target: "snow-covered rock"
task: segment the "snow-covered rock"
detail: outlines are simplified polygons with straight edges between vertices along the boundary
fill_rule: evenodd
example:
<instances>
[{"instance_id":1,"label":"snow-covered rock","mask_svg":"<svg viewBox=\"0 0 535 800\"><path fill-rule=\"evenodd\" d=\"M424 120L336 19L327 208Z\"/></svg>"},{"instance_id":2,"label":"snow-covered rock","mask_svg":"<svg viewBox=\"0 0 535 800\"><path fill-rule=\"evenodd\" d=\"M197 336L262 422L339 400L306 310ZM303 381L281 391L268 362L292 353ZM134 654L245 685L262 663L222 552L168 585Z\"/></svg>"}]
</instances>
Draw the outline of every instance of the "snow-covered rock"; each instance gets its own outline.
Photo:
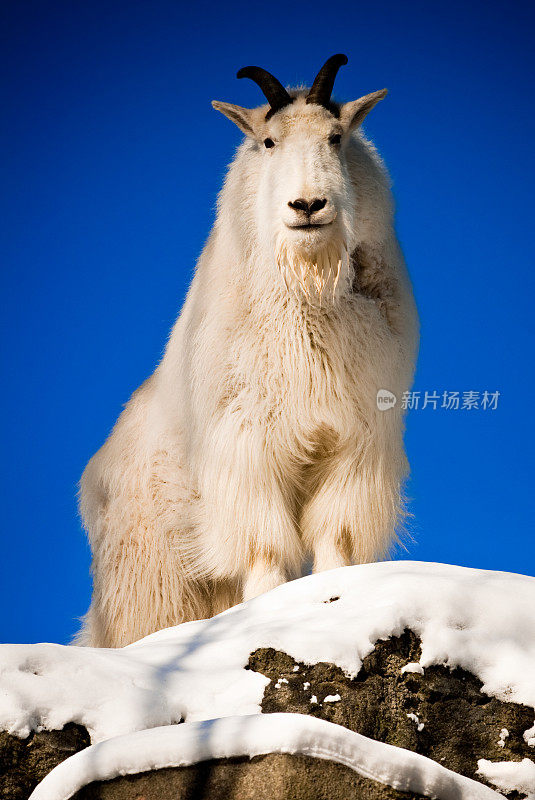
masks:
<instances>
[{"instance_id":1,"label":"snow-covered rock","mask_svg":"<svg viewBox=\"0 0 535 800\"><path fill-rule=\"evenodd\" d=\"M73 721L88 729L93 744L147 729L186 723L161 736L194 741L196 728L188 723L230 717L252 718L261 711L294 711L318 717L424 753L441 760L434 738L445 712L433 713L438 700L474 706L474 726L486 717L493 749L469 754L474 764L467 773L476 776L478 759L516 761L523 787L529 771L519 756L535 753L535 725L535 578L442 565L400 561L349 567L300 579L212 618L161 631L121 650L96 650L51 644L0 646L0 728L22 738L40 729L59 729ZM311 754L311 748L320 751L322 738L314 720L289 724L277 748L270 728L268 751L262 734L249 747L255 751ZM367 729L358 711L364 685L369 703L380 696L379 686L388 687L393 735ZM108 744L98 752L113 752L116 772L135 771L134 746ZM410 754L398 747L394 764L402 780L417 773L410 763ZM436 797L494 796L491 790L473 782L472 794L434 789ZM398 642L375 674L376 642ZM96 763L89 750L65 767L71 775L76 764L83 764L83 781L91 780L86 763ZM343 739L352 757L340 762L358 770L355 740ZM248 755L246 738L240 735L233 745ZM299 728L298 741L306 741L307 752L288 739ZM35 796L55 800L66 796L52 791ZM120 752L129 753L128 770L120 765ZM383 778L389 773L388 757L382 754ZM424 758L426 776L434 774L431 760ZM217 746L207 758L225 757ZM336 730L333 742L350 733ZM331 676L322 683L318 677L322 670ZM514 782L514 763L506 777ZM414 793L422 786L403 784ZM504 727L510 734L505 740L499 736ZM151 748L158 739L156 734L150 737ZM213 723L215 731L228 723Z\"/></svg>"}]
</instances>

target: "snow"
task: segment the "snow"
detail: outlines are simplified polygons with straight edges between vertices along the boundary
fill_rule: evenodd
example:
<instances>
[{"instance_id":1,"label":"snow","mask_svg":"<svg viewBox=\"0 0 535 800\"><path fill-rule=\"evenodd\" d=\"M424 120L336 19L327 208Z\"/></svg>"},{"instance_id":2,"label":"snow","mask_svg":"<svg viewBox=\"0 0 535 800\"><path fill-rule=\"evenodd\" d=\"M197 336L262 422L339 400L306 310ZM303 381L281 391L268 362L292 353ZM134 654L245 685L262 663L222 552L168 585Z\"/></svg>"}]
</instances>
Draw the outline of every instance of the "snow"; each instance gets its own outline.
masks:
<instances>
[{"instance_id":1,"label":"snow","mask_svg":"<svg viewBox=\"0 0 535 800\"><path fill-rule=\"evenodd\" d=\"M534 747L535 747L535 724L531 728L524 732L523 737L528 745Z\"/></svg>"},{"instance_id":2,"label":"snow","mask_svg":"<svg viewBox=\"0 0 535 800\"><path fill-rule=\"evenodd\" d=\"M117 776L168 767L190 765L207 759L237 757L242 755L255 756L273 752L297 754L334 761L349 767L363 776L403 791L418 793L443 800L498 800L501 796L488 787L453 772L419 754L373 740L326 721L298 714L268 714L234 717L155 728L108 740L81 751L57 766L32 793L30 800L68 800L82 787L95 780L106 780Z\"/></svg>"},{"instance_id":3,"label":"snow","mask_svg":"<svg viewBox=\"0 0 535 800\"><path fill-rule=\"evenodd\" d=\"M424 729L425 725L424 723L420 722L419 716L416 714L412 712L406 714L407 717L413 721L414 721L417 727L418 732L420 732Z\"/></svg>"},{"instance_id":4,"label":"snow","mask_svg":"<svg viewBox=\"0 0 535 800\"><path fill-rule=\"evenodd\" d=\"M535 707L535 579L520 575L417 562L399 561L354 566L310 576L286 584L215 617L163 630L123 649L95 649L49 644L0 646L0 728L25 738L32 730L61 728L70 720L87 727L93 743L155 727L227 717L259 714L267 677L246 668L250 653L259 648L274 648L288 653L295 661L305 663L332 662L354 677L377 641L411 628L422 641L420 668L436 664L467 669L482 680L482 691L501 699ZM535 736L535 726L524 734L526 741Z\"/></svg>"},{"instance_id":5,"label":"snow","mask_svg":"<svg viewBox=\"0 0 535 800\"><path fill-rule=\"evenodd\" d=\"M411 673L424 675L424 670L420 663L414 662L410 662L402 667L400 671L402 673L400 674Z\"/></svg>"},{"instance_id":6,"label":"snow","mask_svg":"<svg viewBox=\"0 0 535 800\"><path fill-rule=\"evenodd\" d=\"M281 688L281 685L284 684L288 684L288 679L282 677L278 679L278 680L275 684L275 688L277 689Z\"/></svg>"},{"instance_id":7,"label":"snow","mask_svg":"<svg viewBox=\"0 0 535 800\"><path fill-rule=\"evenodd\" d=\"M498 742L497 741L498 746L502 747L502 749L505 745L505 741L509 736L509 732L506 728L502 728L500 732L500 736Z\"/></svg>"},{"instance_id":8,"label":"snow","mask_svg":"<svg viewBox=\"0 0 535 800\"><path fill-rule=\"evenodd\" d=\"M488 781L503 791L508 793L515 790L522 794L526 794L526 800L535 800L535 763L528 758L524 758L521 762L515 761L493 762L483 759L478 760L478 773Z\"/></svg>"},{"instance_id":9,"label":"snow","mask_svg":"<svg viewBox=\"0 0 535 800\"><path fill-rule=\"evenodd\" d=\"M331 703L338 702L341 700L341 696L339 694L335 694L333 695L328 695L324 698L323 703Z\"/></svg>"}]
</instances>

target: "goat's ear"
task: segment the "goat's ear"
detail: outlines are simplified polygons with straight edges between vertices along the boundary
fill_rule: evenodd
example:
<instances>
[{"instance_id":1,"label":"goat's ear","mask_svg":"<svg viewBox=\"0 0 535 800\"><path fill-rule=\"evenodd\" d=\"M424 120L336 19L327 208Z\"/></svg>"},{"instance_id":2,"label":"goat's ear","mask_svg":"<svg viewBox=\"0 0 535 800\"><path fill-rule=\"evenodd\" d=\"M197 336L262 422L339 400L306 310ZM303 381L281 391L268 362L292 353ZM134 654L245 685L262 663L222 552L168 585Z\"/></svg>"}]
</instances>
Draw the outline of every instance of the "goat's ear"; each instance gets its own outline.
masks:
<instances>
[{"instance_id":1,"label":"goat's ear","mask_svg":"<svg viewBox=\"0 0 535 800\"><path fill-rule=\"evenodd\" d=\"M388 90L385 89L366 95L356 100L345 103L340 107L340 121L346 131L352 130L358 127L376 104L386 96Z\"/></svg>"},{"instance_id":2,"label":"goat's ear","mask_svg":"<svg viewBox=\"0 0 535 800\"><path fill-rule=\"evenodd\" d=\"M212 101L212 107L226 116L226 117L237 125L243 133L249 136L255 136L252 117L252 110L233 104L217 101Z\"/></svg>"}]
</instances>

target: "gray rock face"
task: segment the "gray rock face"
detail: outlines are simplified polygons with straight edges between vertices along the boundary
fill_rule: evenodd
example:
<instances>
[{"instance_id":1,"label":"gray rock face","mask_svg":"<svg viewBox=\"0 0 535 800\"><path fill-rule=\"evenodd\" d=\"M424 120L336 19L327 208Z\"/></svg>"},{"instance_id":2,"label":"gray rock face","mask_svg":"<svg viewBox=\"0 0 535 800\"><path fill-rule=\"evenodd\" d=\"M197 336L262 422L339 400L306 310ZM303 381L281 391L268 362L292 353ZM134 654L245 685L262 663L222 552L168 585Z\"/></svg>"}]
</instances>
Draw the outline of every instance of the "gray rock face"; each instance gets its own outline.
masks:
<instances>
[{"instance_id":1,"label":"gray rock face","mask_svg":"<svg viewBox=\"0 0 535 800\"><path fill-rule=\"evenodd\" d=\"M420 796L411 793L397 792L376 782L357 775L353 770L333 763L307 757L281 754L271 754L253 758L227 759L179 769L166 769L151 773L117 779L88 787L77 794L76 800L209 800L290 800L420 800Z\"/></svg>"},{"instance_id":2,"label":"gray rock face","mask_svg":"<svg viewBox=\"0 0 535 800\"><path fill-rule=\"evenodd\" d=\"M90 744L90 738L85 728L74 724L69 724L59 731L44 731L33 734L26 739L20 739L0 730L0 799L5 800L26 800L35 786L59 763Z\"/></svg>"},{"instance_id":3,"label":"gray rock face","mask_svg":"<svg viewBox=\"0 0 535 800\"><path fill-rule=\"evenodd\" d=\"M468 672L436 666L427 668L424 674L400 671L407 663L419 661L420 644L414 633L407 631L401 636L377 643L356 678L350 681L334 664L320 663L310 666L295 661L286 654L268 648L251 653L248 667L272 679L265 691L262 706L263 713L286 711L313 715L334 722L369 737L418 752L465 776L478 780L476 773L479 757L494 761L534 759L535 754L521 736L533 723L534 709L500 701L481 693L481 682ZM90 785L78 793L77 800L276 800L415 800L416 795L403 793L361 777L346 767L305 757L274 754L268 756L213 761L185 768L161 770ZM90 743L86 730L70 724L63 731L41 732L23 741L4 733L0 734L0 797L6 800L26 800L33 788L54 765ZM500 737L501 729L507 729L508 737ZM515 792L509 798L516 800L522 796Z\"/></svg>"},{"instance_id":4,"label":"gray rock face","mask_svg":"<svg viewBox=\"0 0 535 800\"><path fill-rule=\"evenodd\" d=\"M270 650L259 650L251 655L249 667L272 679L264 694L262 709L266 713L285 711L310 714L343 726L371 738L420 753L456 772L476 780L477 761L481 758L497 761L535 759L534 748L528 746L522 734L533 725L534 710L525 706L500 701L481 692L482 682L467 671L436 666L426 668L424 674L401 672L403 666L420 658L420 642L412 632L407 631L401 636L377 643L373 652L366 658L356 679L349 680L340 669L332 664L320 663L310 666L298 664L285 654ZM340 695L341 701L324 703L324 697ZM505 727L509 734L500 745L500 733ZM315 695L318 703L309 702ZM282 676L288 683L278 681Z\"/></svg>"}]
</instances>

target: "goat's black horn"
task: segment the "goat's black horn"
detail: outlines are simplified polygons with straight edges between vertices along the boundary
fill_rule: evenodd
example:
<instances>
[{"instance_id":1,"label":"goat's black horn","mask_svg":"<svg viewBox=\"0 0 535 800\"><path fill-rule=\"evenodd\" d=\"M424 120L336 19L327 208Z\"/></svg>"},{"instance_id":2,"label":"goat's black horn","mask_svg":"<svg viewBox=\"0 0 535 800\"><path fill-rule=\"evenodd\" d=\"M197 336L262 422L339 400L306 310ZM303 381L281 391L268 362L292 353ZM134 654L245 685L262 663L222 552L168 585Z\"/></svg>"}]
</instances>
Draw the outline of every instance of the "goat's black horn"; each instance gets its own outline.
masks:
<instances>
[{"instance_id":1,"label":"goat's black horn","mask_svg":"<svg viewBox=\"0 0 535 800\"><path fill-rule=\"evenodd\" d=\"M281 83L271 74L263 68L255 66L248 66L241 69L237 72L237 78L248 78L256 82L264 94L270 105L270 115L293 102L293 98L289 94Z\"/></svg>"},{"instance_id":2,"label":"goat's black horn","mask_svg":"<svg viewBox=\"0 0 535 800\"><path fill-rule=\"evenodd\" d=\"M330 57L325 63L318 73L308 94L306 100L307 104L314 103L330 109L330 100L333 89L336 76L340 67L348 63L348 59L346 55L342 54L337 54Z\"/></svg>"}]
</instances>

